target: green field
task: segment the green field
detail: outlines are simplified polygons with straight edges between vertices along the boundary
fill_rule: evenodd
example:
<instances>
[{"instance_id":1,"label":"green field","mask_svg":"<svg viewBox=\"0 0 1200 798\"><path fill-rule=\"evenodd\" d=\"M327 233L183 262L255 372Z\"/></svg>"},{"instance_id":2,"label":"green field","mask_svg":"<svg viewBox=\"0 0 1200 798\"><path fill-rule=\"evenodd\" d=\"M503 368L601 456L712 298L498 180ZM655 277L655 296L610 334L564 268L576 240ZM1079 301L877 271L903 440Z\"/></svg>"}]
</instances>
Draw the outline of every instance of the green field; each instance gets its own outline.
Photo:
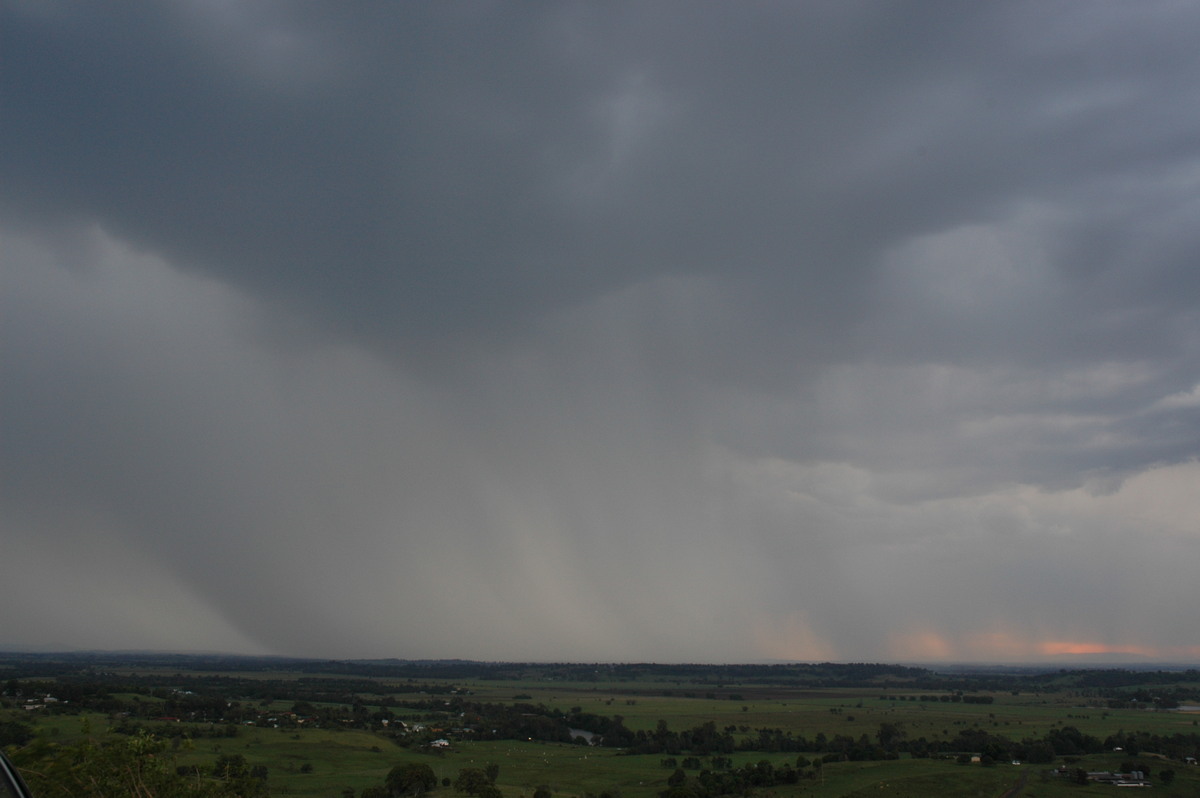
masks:
<instances>
[{"instance_id":1,"label":"green field","mask_svg":"<svg viewBox=\"0 0 1200 798\"><path fill-rule=\"evenodd\" d=\"M527 739L472 740L472 731L451 728L468 720L430 707L449 707L451 700L536 710L530 714L618 717L631 732L683 731L711 723L730 734L738 747L717 764L710 755L696 757L683 773L692 787L704 769L727 771L766 762L775 771L795 769L795 783L775 783L752 790L761 796L1067 796L1107 795L1117 788L1098 784L1080 785L1049 773L1055 764L958 762L952 756L827 762L820 768L808 764L824 752L755 749L760 729L807 740L842 738L874 740L888 724L906 740L951 741L966 729L1013 740L1038 739L1069 726L1100 740L1121 731L1197 735L1200 713L1146 709L1112 709L1095 695L1068 687L973 691L971 697L991 699L991 703L937 700L945 691L900 687L886 682L875 686L817 688L807 685L718 682L690 683L682 679L558 680L531 678L456 679L451 693L444 680L405 681L345 678L358 692L308 705L321 712L358 712L359 726L291 722L274 729L268 722L170 723L152 717L166 708L175 688L108 693L110 704L138 708L151 731L173 737L169 751L174 763L210 772L218 757L237 755L265 770L271 795L307 797L355 795L381 784L392 767L409 762L428 763L440 784L452 782L464 768L499 767L495 784L504 798L531 798L537 788L549 789L555 798L658 798L689 752L628 753L623 749ZM34 713L7 701L0 720L32 725L38 742L55 746L123 738L112 729L129 721L129 712L78 712L59 704ZM276 688L265 697L239 698L244 711L286 715L309 674L300 671L225 673L235 694L267 681ZM449 748L404 747L369 717L386 709L394 719L448 727ZM1200 768L1150 753L1137 758L1157 773L1172 768L1176 779L1168 785L1156 780L1153 795L1200 796ZM1130 756L1109 751L1080 757L1069 766L1086 770L1117 770ZM141 684L171 685L212 673L140 669ZM433 795L462 798L451 786L438 786ZM335 677L321 675L322 690L339 683Z\"/></svg>"},{"instance_id":2,"label":"green field","mask_svg":"<svg viewBox=\"0 0 1200 798\"><path fill-rule=\"evenodd\" d=\"M818 732L858 735L875 733L882 721L903 723L911 736L952 737L965 726L978 726L1012 738L1044 736L1053 727L1073 726L1086 734L1102 738L1121 730L1148 730L1163 734L1200 730L1200 713L1189 713L1089 707L1075 694L991 692L992 705L891 700L892 696L907 696L919 693L873 689L834 689L826 690L771 688L772 697L768 700L750 698L758 688L728 688L744 697L739 701L705 699L703 688L686 689L673 684L638 684L633 691L625 684L586 685L566 684L553 685L473 683L468 686L480 701L510 701L518 694L531 696L531 702L565 709L573 705L598 714L621 715L630 729L650 730L663 718L674 728L691 727L715 719L719 725L778 728L811 737Z\"/></svg>"},{"instance_id":3,"label":"green field","mask_svg":"<svg viewBox=\"0 0 1200 798\"><path fill-rule=\"evenodd\" d=\"M206 765L223 753L243 753L250 763L268 765L272 795L338 796L347 788L357 791L381 783L390 768L407 761L428 762L440 779L454 777L461 768L495 763L501 767L497 785L505 796L528 798L538 786L547 786L556 796L619 795L623 798L651 798L666 788L671 770L661 767L659 756L627 756L603 750L569 745L520 742L465 743L442 755L412 754L389 744L385 748L374 735L362 732L309 730L296 734L254 729L235 741L218 744L203 740L178 755L180 763ZM839 796L999 796L1027 776L1021 796L1104 795L1115 788L1096 785L1083 787L1045 776L1049 766L963 765L944 760L903 759L892 761L827 763L820 778L793 786L773 786L768 792L779 796L798 795L828 798ZM1155 785L1155 795L1200 796L1200 771L1181 768L1170 789ZM1075 764L1086 769L1116 769L1119 756L1084 757ZM778 766L795 761L795 756L740 754L734 762L767 760ZM438 788L449 797L458 795L450 788ZM309 773L299 771L304 764L313 766Z\"/></svg>"}]
</instances>

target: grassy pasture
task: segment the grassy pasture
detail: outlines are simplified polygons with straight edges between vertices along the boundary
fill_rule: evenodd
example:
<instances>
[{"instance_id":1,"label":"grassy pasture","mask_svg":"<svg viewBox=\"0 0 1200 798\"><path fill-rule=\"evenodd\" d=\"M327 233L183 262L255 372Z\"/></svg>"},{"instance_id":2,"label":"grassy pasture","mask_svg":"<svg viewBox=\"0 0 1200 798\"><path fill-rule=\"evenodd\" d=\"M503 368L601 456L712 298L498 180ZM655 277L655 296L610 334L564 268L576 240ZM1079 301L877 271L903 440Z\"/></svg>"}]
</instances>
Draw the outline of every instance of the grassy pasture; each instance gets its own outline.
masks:
<instances>
[{"instance_id":1,"label":"grassy pasture","mask_svg":"<svg viewBox=\"0 0 1200 798\"><path fill-rule=\"evenodd\" d=\"M967 727L1015 739L1044 736L1050 729L1072 726L1101 739L1120 730L1143 730L1161 734L1197 732L1198 714L1084 707L1086 699L1073 693L994 693L994 704L894 700L905 692L880 688L820 690L809 687L714 686L644 681L586 682L477 680L455 684L471 692L471 700L489 703L529 703L608 716L621 715L629 729L652 731L661 719L677 732L711 721L721 730L732 725L751 737L758 728L779 729L811 739L818 734L873 737L883 722L899 725L909 738L948 739ZM393 766L413 760L430 764L439 779L453 779L462 768L500 765L498 785L506 798L528 798L539 785L549 786L557 798L611 792L625 798L655 798L673 771L662 766L662 756L628 756L606 749L551 743L510 741L459 742L442 756L408 751L367 730L277 729L240 726L236 738L196 738L178 747L178 762L208 769L220 755L241 754L252 765L267 765L272 794L315 798L378 785ZM1032 798L1113 794L1114 788L1098 785L1085 787L1046 777L1047 766L973 766L944 761L903 759L894 761L827 763L820 779L762 791L777 796L855 796L999 796L1025 778L1020 795ZM86 735L103 736L113 719L94 713L86 717L61 715L33 718L39 734L54 742L71 743ZM1200 768L1163 762L1177 772L1177 781L1168 787L1155 782L1155 796L1200 796ZM796 755L743 751L732 755L735 765L766 760L778 767L795 763ZM1077 765L1089 769L1116 769L1121 761L1118 754L1086 758ZM453 789L440 787L434 796L456 798ZM378 705L382 697L363 695L367 705ZM272 708L286 710L292 702L278 701ZM398 693L393 699L403 702L415 695Z\"/></svg>"},{"instance_id":2,"label":"grassy pasture","mask_svg":"<svg viewBox=\"0 0 1200 798\"><path fill-rule=\"evenodd\" d=\"M1084 706L1086 699L1073 694L988 692L995 701L991 704L970 704L958 702L894 700L890 697L911 694L870 688L828 690L772 688L767 698L761 688L725 687L719 692L741 694L744 700L708 699L704 685L685 689L672 684L616 683L597 685L526 683L517 684L471 683L473 700L513 704L517 695L531 696L523 701L566 710L577 705L584 711L609 716L621 714L628 729L651 731L661 718L674 730L690 728L711 720L719 727L777 728L810 738L823 731L827 736L874 734L882 722L901 723L908 736L933 740L952 738L962 729L976 727L1010 738L1043 737L1053 728L1072 726L1087 734L1102 739L1121 730L1143 730L1161 734L1196 732L1200 727L1200 714ZM662 690L671 690L672 696L661 695Z\"/></svg>"},{"instance_id":3,"label":"grassy pasture","mask_svg":"<svg viewBox=\"0 0 1200 798\"><path fill-rule=\"evenodd\" d=\"M300 731L248 727L236 739L203 739L194 741L191 750L181 754L178 760L183 764L194 764L202 768L210 767L221 754L242 754L251 766L261 764L269 767L269 781L273 795L338 796L347 786L358 792L364 787L381 784L388 771L406 759L402 750L365 731L311 729ZM311 772L303 772L304 765L311 766Z\"/></svg>"}]
</instances>

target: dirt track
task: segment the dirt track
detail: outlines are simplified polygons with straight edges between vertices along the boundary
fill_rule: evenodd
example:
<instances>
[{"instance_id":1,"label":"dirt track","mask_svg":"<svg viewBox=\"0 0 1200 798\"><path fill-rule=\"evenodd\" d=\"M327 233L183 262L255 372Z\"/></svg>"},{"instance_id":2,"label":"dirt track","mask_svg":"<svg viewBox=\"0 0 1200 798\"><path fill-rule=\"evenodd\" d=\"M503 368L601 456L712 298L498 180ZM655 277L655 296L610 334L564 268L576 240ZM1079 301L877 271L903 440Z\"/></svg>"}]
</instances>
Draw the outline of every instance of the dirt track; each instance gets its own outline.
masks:
<instances>
[{"instance_id":1,"label":"dirt track","mask_svg":"<svg viewBox=\"0 0 1200 798\"><path fill-rule=\"evenodd\" d=\"M1000 798L1017 798L1023 790L1027 782L1029 775L1028 769L1022 771L1021 775L1016 784L1001 795Z\"/></svg>"}]
</instances>

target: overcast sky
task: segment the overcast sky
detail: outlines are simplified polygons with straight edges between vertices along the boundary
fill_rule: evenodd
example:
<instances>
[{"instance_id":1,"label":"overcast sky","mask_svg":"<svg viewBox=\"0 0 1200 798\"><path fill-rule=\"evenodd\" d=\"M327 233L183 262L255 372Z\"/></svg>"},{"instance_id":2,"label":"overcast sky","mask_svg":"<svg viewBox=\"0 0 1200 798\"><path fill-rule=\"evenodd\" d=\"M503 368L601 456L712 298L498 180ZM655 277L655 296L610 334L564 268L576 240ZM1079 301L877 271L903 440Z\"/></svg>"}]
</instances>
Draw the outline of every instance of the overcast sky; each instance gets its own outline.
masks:
<instances>
[{"instance_id":1,"label":"overcast sky","mask_svg":"<svg viewBox=\"0 0 1200 798\"><path fill-rule=\"evenodd\" d=\"M312 656L604 661L1031 660L1104 652L1200 661L1200 7L1182 2L1020 2L588 3L92 2L1 0L0 9L0 524L2 556L0 647L198 650Z\"/></svg>"}]
</instances>

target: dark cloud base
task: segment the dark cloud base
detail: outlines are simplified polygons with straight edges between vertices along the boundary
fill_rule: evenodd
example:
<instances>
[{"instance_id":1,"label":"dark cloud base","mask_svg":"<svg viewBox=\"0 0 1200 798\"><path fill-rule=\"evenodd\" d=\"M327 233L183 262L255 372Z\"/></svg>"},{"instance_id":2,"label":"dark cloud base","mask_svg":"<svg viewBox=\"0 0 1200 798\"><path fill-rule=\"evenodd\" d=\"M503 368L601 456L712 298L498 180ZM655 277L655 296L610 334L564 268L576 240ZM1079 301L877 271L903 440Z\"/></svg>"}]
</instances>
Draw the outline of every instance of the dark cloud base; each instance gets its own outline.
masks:
<instances>
[{"instance_id":1,"label":"dark cloud base","mask_svg":"<svg viewBox=\"0 0 1200 798\"><path fill-rule=\"evenodd\" d=\"M8 628L0 644L527 660L1022 659L1107 650L1194 659L1198 433L1197 190L1196 12L1178 5L849 3L689 8L660 3L530 6L147 3L11 3L0 6L0 370L0 520L12 573L0 595L33 610Z\"/></svg>"}]
</instances>

